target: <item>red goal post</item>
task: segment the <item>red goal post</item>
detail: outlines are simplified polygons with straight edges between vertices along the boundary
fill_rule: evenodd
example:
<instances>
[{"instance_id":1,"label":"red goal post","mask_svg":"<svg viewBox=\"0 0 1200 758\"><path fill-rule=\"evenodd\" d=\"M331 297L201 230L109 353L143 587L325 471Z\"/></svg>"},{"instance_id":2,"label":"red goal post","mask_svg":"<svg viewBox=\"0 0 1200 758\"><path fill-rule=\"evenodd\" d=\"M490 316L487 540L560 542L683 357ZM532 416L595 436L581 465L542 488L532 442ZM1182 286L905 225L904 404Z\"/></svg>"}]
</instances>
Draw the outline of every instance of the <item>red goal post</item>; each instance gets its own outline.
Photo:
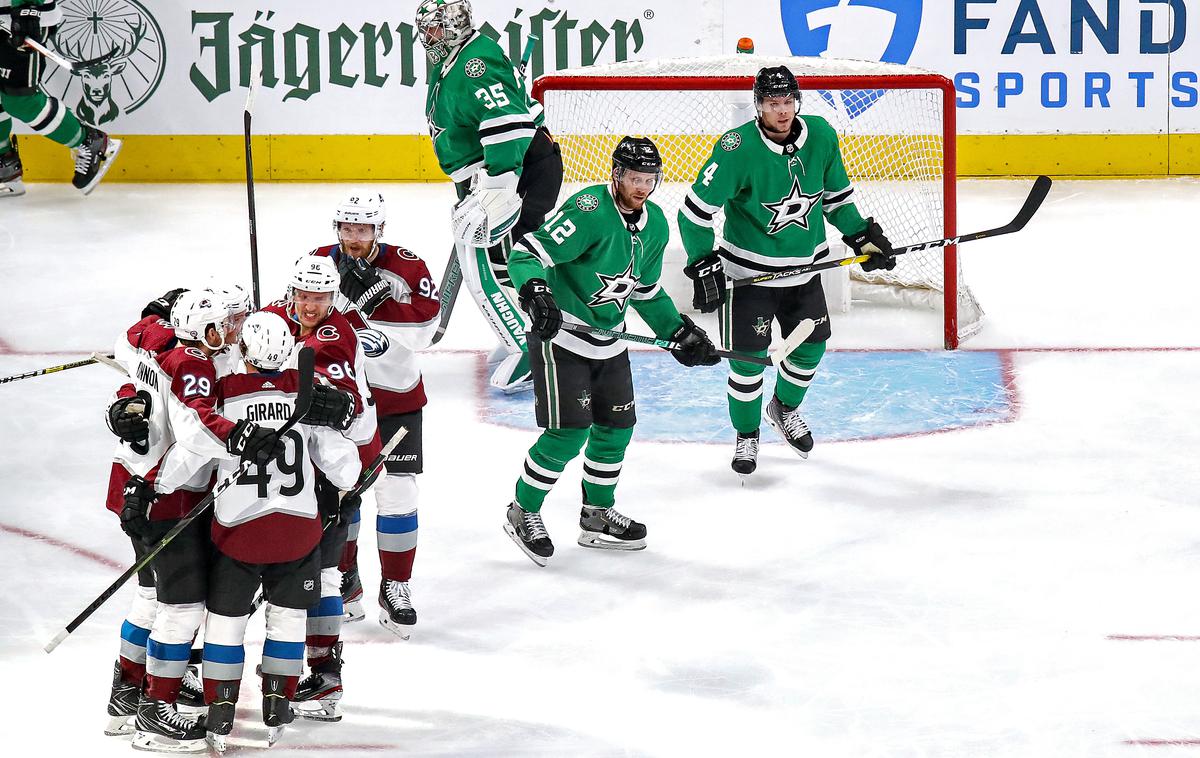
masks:
<instances>
[{"instance_id":1,"label":"red goal post","mask_svg":"<svg viewBox=\"0 0 1200 758\"><path fill-rule=\"evenodd\" d=\"M652 199L663 207L672 226L672 244L679 246L675 217L686 190L723 132L754 117L751 92L754 73L763 66L787 65L797 77L802 93L800 112L823 116L838 131L847 171L855 185L858 209L878 220L895 245L953 236L956 232L956 129L953 84L942 75L910 67L862 61L745 55L626 62L567 70L537 78L531 92L545 107L547 126L563 149L566 189L608 180L614 144L626 134L652 137L664 156L664 183ZM983 312L964 281L955 247L901 256L896 271L865 273L853 266L854 298L941 309L943 313L943 345L950 350L980 329ZM835 256L843 248L839 234L829 226Z\"/></svg>"}]
</instances>

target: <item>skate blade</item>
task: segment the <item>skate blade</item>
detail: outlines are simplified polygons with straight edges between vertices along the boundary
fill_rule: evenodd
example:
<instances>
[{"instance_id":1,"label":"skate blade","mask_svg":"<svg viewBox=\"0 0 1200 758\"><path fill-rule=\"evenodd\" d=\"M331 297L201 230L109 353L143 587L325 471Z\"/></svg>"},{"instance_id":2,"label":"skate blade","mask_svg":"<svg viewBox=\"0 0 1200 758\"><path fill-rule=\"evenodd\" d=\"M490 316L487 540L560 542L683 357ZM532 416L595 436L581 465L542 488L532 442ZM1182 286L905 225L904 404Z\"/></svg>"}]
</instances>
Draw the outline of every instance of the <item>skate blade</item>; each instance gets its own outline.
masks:
<instances>
[{"instance_id":1,"label":"skate blade","mask_svg":"<svg viewBox=\"0 0 1200 758\"><path fill-rule=\"evenodd\" d=\"M90 194L104 177L111 167L122 146L122 140L113 138L110 135L108 142L108 146L102 159L100 168L96 176L86 185L80 189L81 193L85 196Z\"/></svg>"},{"instance_id":2,"label":"skate blade","mask_svg":"<svg viewBox=\"0 0 1200 758\"><path fill-rule=\"evenodd\" d=\"M646 546L645 539L633 540L613 540L610 536L582 530L577 542L580 546L599 549L629 551L644 550Z\"/></svg>"},{"instance_id":3,"label":"skate blade","mask_svg":"<svg viewBox=\"0 0 1200 758\"><path fill-rule=\"evenodd\" d=\"M0 198L23 196L26 190L22 179L17 179L6 183L0 184Z\"/></svg>"},{"instance_id":4,"label":"skate blade","mask_svg":"<svg viewBox=\"0 0 1200 758\"><path fill-rule=\"evenodd\" d=\"M344 603L343 623L354 623L365 619L365 612L363 611L361 599Z\"/></svg>"},{"instance_id":5,"label":"skate blade","mask_svg":"<svg viewBox=\"0 0 1200 758\"><path fill-rule=\"evenodd\" d=\"M395 634L404 640L410 640L412 625L406 625L393 622L387 612L381 610L379 620L382 627Z\"/></svg>"},{"instance_id":6,"label":"skate blade","mask_svg":"<svg viewBox=\"0 0 1200 758\"><path fill-rule=\"evenodd\" d=\"M282 736L285 730L285 725L280 725L276 726L267 726L267 739L268 747L272 747Z\"/></svg>"},{"instance_id":7,"label":"skate blade","mask_svg":"<svg viewBox=\"0 0 1200 758\"><path fill-rule=\"evenodd\" d=\"M134 735L132 745L134 749L153 752L172 753L204 753L207 749L207 744L204 738L192 740L178 740L160 735L153 734L138 730Z\"/></svg>"},{"instance_id":8,"label":"skate blade","mask_svg":"<svg viewBox=\"0 0 1200 758\"><path fill-rule=\"evenodd\" d=\"M131 715L128 716L110 716L108 724L103 733L108 736L126 736L132 734L135 730L134 724L135 716Z\"/></svg>"},{"instance_id":9,"label":"skate blade","mask_svg":"<svg viewBox=\"0 0 1200 758\"><path fill-rule=\"evenodd\" d=\"M206 741L209 746L218 753L222 754L227 750L228 744L228 735L211 732L206 733Z\"/></svg>"},{"instance_id":10,"label":"skate blade","mask_svg":"<svg viewBox=\"0 0 1200 758\"><path fill-rule=\"evenodd\" d=\"M542 557L531 551L526 547L515 530L510 524L506 523L504 527L505 532L529 559L540 567L545 567L548 562L548 557Z\"/></svg>"},{"instance_id":11,"label":"skate blade","mask_svg":"<svg viewBox=\"0 0 1200 758\"><path fill-rule=\"evenodd\" d=\"M293 713L296 717L321 722L339 722L343 717L339 702L335 700L317 700L317 701L292 702Z\"/></svg>"},{"instance_id":12,"label":"skate blade","mask_svg":"<svg viewBox=\"0 0 1200 758\"><path fill-rule=\"evenodd\" d=\"M809 454L790 444L784 432L774 421L770 416L764 416L764 417L768 424L783 440L789 449L796 453L801 459L807 459Z\"/></svg>"}]
</instances>

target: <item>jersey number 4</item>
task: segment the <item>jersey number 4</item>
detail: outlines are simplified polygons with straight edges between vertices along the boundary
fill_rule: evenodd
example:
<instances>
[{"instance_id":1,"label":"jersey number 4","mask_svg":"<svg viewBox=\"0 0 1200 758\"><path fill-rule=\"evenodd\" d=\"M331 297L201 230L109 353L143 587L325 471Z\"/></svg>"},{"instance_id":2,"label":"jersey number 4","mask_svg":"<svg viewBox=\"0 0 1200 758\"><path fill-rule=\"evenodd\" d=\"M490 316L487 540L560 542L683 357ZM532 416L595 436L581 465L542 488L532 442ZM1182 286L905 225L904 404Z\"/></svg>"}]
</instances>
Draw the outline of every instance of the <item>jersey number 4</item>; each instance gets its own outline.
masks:
<instances>
[{"instance_id":1,"label":"jersey number 4","mask_svg":"<svg viewBox=\"0 0 1200 758\"><path fill-rule=\"evenodd\" d=\"M281 474L292 478L291 483L280 487L279 494L285 497L292 497L300 493L304 488L303 468L301 464L301 457L304 453L303 446L303 439L296 430L289 430L284 437L284 444L281 453L265 465L259 464L251 469L257 472L253 474L245 473L237 481L237 485L246 485L257 486L257 498L264 499L269 496L269 487L272 474L266 468L271 464L277 466ZM294 453L289 461L287 453L289 446ZM288 439L294 444L288 445Z\"/></svg>"}]
</instances>

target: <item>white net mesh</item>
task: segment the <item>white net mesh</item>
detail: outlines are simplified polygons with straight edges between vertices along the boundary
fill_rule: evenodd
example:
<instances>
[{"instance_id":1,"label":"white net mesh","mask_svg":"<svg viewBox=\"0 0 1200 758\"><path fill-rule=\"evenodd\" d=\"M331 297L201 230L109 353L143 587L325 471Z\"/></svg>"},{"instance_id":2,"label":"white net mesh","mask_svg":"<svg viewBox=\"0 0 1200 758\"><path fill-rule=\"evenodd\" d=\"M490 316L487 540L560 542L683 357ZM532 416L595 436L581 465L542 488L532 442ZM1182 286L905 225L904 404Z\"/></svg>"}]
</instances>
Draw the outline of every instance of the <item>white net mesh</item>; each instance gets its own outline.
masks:
<instances>
[{"instance_id":1,"label":"white net mesh","mask_svg":"<svg viewBox=\"0 0 1200 758\"><path fill-rule=\"evenodd\" d=\"M735 55L631 62L569 70L537 80L546 110L547 126L562 146L567 191L609 179L612 151L622 135L651 136L664 158L664 183L652 198L662 206L673 228L668 259L683 263L674 218L687 190L720 134L755 117L751 88L753 76L763 66L788 65L803 89L799 111L824 117L839 132L846 169L855 185L859 211L876 219L896 246L942 238L954 216L953 176L945 183L947 159L953 155L953 131L946 128L947 95L934 74L910 67L858 61ZM947 283L957 287L956 303L945 312L948 330L957 324L957 339L964 339L979 329L982 312L964 282L956 257L937 250L899 256L895 271L866 274L854 267L855 295L940 308ZM835 249L841 245L840 234L829 226ZM885 298L872 297L871 289L890 289Z\"/></svg>"}]
</instances>

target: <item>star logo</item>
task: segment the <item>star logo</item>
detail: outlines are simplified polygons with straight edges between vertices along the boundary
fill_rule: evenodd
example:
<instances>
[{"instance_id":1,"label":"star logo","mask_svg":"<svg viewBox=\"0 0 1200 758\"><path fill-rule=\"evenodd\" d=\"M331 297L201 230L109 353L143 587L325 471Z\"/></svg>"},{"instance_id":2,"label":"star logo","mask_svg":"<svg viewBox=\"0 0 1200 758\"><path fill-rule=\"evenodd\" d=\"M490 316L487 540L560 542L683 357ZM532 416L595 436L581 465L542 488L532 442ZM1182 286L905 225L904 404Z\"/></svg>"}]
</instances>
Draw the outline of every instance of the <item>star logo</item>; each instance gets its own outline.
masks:
<instances>
[{"instance_id":1,"label":"star logo","mask_svg":"<svg viewBox=\"0 0 1200 758\"><path fill-rule=\"evenodd\" d=\"M764 320L763 316L759 316L756 321L752 326L752 327L757 336L766 336L770 330L770 323Z\"/></svg>"},{"instance_id":2,"label":"star logo","mask_svg":"<svg viewBox=\"0 0 1200 758\"><path fill-rule=\"evenodd\" d=\"M590 212L596 210L599 206L599 200L594 195L588 194L580 195L576 200L576 205L579 210L585 212Z\"/></svg>"},{"instance_id":3,"label":"star logo","mask_svg":"<svg viewBox=\"0 0 1200 758\"><path fill-rule=\"evenodd\" d=\"M720 139L720 145L726 152L731 152L739 147L741 143L741 135L736 132L728 132Z\"/></svg>"},{"instance_id":4,"label":"star logo","mask_svg":"<svg viewBox=\"0 0 1200 758\"><path fill-rule=\"evenodd\" d=\"M465 63L464 68L464 73L470 78L480 78L486 71L486 64L479 58L472 58Z\"/></svg>"},{"instance_id":5,"label":"star logo","mask_svg":"<svg viewBox=\"0 0 1200 758\"><path fill-rule=\"evenodd\" d=\"M577 399L582 408L586 410L590 407L592 400L590 393L585 389L582 394Z\"/></svg>"},{"instance_id":6,"label":"star logo","mask_svg":"<svg viewBox=\"0 0 1200 758\"><path fill-rule=\"evenodd\" d=\"M589 307L597 307L607 304L613 304L623 312L628 299L633 293L638 281L633 274L633 258L623 272L612 276L597 272L596 275L602 284L601 289L593 293L588 303Z\"/></svg>"},{"instance_id":7,"label":"star logo","mask_svg":"<svg viewBox=\"0 0 1200 758\"><path fill-rule=\"evenodd\" d=\"M793 177L792 185L787 195L775 203L762 203L763 207L773 213L767 229L769 234L776 234L791 225L796 225L805 230L810 230L808 215L821 197L821 193L815 193L809 196L802 191L798 178Z\"/></svg>"}]
</instances>

